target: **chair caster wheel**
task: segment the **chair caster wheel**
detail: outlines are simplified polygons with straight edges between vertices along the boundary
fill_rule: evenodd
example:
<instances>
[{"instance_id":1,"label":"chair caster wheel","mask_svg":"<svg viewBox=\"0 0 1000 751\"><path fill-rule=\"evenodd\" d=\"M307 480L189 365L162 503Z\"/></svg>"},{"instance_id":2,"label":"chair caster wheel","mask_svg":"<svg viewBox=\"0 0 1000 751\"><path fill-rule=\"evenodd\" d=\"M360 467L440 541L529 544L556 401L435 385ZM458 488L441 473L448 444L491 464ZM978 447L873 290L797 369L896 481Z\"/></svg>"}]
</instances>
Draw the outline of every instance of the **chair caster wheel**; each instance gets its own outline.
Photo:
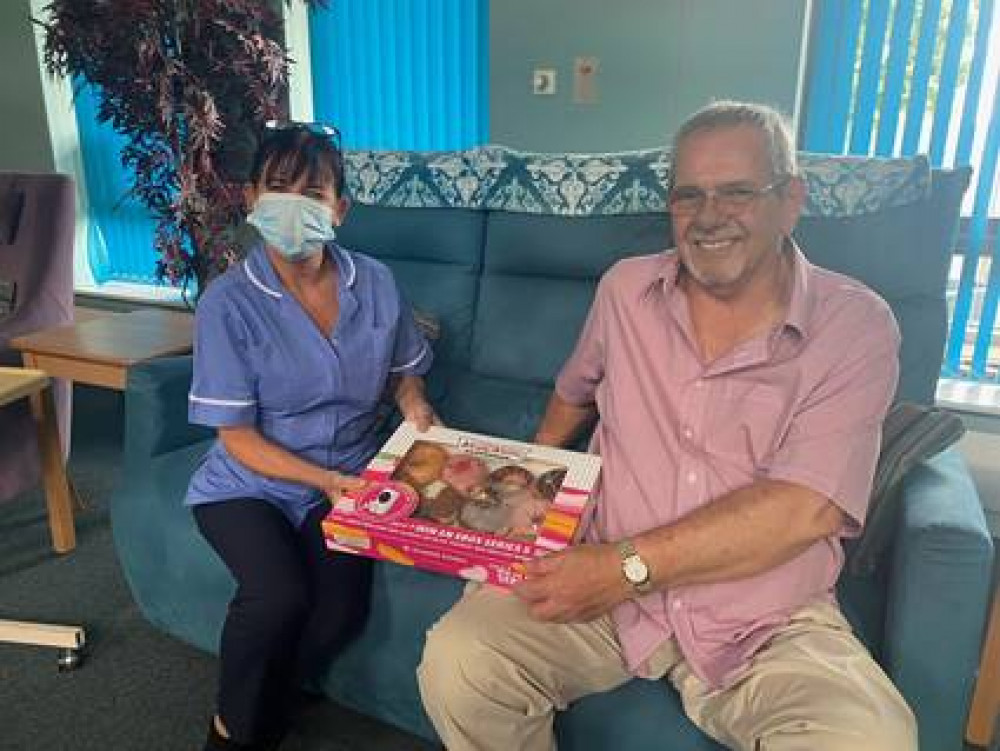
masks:
<instances>
[{"instance_id":1,"label":"chair caster wheel","mask_svg":"<svg viewBox=\"0 0 1000 751\"><path fill-rule=\"evenodd\" d=\"M57 664L59 672L66 672L74 670L82 664L83 658L83 654L81 649L72 649L66 648L59 651Z\"/></svg>"}]
</instances>

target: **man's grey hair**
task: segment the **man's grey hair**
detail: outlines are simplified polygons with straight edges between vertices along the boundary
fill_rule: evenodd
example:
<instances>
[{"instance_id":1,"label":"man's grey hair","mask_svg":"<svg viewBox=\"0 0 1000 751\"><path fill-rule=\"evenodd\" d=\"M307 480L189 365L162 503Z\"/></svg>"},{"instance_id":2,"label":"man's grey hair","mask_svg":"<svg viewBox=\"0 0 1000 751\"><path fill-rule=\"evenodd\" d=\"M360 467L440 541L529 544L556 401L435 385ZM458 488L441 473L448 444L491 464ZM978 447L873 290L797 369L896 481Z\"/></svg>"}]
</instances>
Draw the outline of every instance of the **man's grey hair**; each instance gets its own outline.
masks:
<instances>
[{"instance_id":1,"label":"man's grey hair","mask_svg":"<svg viewBox=\"0 0 1000 751\"><path fill-rule=\"evenodd\" d=\"M757 129L764 135L775 176L797 175L796 151L792 131L787 119L777 110L767 105L727 100L721 100L712 103L693 114L680 126L673 139L672 152L675 156L685 139L697 132L748 125Z\"/></svg>"}]
</instances>

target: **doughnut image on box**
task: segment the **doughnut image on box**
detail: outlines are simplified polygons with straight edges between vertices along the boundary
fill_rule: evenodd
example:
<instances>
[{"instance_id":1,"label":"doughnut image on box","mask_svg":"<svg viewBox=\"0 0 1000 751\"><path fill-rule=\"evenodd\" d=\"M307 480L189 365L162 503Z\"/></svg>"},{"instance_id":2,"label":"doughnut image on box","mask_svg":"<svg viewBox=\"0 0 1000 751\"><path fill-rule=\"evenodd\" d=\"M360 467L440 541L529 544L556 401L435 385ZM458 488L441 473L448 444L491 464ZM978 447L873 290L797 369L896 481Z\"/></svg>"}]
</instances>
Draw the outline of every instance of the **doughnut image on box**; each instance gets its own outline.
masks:
<instances>
[{"instance_id":1,"label":"doughnut image on box","mask_svg":"<svg viewBox=\"0 0 1000 751\"><path fill-rule=\"evenodd\" d=\"M417 440L402 458L391 478L414 487L419 498L414 516L445 524L530 541L534 539L566 474L565 467L537 460L514 464L508 458L468 453L456 447L450 447L424 440Z\"/></svg>"},{"instance_id":2,"label":"doughnut image on box","mask_svg":"<svg viewBox=\"0 0 1000 751\"><path fill-rule=\"evenodd\" d=\"M580 533L592 490L600 472L600 460L597 456L436 427L420 434L412 424L403 423L362 474L367 487L338 499L323 525L327 547L506 587L523 577L523 561L572 544Z\"/></svg>"}]
</instances>

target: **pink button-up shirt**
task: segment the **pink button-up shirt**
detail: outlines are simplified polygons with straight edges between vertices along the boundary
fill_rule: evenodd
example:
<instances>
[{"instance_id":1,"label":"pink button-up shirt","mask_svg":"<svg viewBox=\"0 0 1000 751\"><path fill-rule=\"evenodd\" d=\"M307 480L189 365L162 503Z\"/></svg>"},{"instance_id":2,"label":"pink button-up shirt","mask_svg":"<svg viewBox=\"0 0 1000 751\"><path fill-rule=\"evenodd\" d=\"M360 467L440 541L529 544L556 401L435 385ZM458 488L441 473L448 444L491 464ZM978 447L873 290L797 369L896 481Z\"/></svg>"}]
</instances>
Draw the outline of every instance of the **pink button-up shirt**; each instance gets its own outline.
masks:
<instances>
[{"instance_id":1,"label":"pink button-up shirt","mask_svg":"<svg viewBox=\"0 0 1000 751\"><path fill-rule=\"evenodd\" d=\"M724 494L763 478L799 483L832 499L850 518L842 535L857 535L864 520L879 447L881 422L897 387L899 331L887 303L858 282L812 265L793 245L794 279L784 325L740 345L714 362L704 363L698 352L685 295L677 283L679 258L672 252L623 260L605 274L574 352L557 379L556 393L572 404L596 403L600 416L591 449L602 456L603 468L590 538L611 542L669 523ZM830 598L844 558L838 537L821 540L784 564L750 578L667 589L621 604L612 612L628 667L642 676L647 658L667 639L675 638L694 671L712 686L724 686L737 678L742 667L792 613L815 599Z\"/></svg>"}]
</instances>

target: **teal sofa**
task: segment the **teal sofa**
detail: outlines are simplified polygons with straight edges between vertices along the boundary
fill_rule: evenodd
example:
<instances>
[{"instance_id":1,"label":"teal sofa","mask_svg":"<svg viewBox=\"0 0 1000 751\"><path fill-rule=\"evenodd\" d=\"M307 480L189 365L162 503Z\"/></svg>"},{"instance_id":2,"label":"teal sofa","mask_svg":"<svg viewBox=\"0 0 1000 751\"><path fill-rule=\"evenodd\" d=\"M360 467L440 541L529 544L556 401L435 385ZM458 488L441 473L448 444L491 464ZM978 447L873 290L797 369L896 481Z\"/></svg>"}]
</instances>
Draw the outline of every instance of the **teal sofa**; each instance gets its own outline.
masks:
<instances>
[{"instance_id":1,"label":"teal sofa","mask_svg":"<svg viewBox=\"0 0 1000 751\"><path fill-rule=\"evenodd\" d=\"M441 415L452 426L521 439L530 437L543 411L555 374L572 347L600 274L622 255L653 252L669 245L670 223L662 204L670 155L657 151L610 155L530 155L488 147L464 153L349 154L349 179L356 203L339 241L388 262L414 306L437 317L442 327L428 389ZM874 571L861 575L845 573L839 582L839 597L852 622L916 712L923 751L959 751L978 660L994 552L977 494L960 454L949 449L907 475L893 543ZM812 261L862 279L890 301L903 331L901 400L932 403L946 331L946 269L968 171L931 171L924 160L887 162L802 156L811 198L795 235ZM117 552L135 600L149 621L186 642L214 652L233 585L223 566L200 537L182 499L188 479L206 448L209 434L186 423L190 358L156 360L131 370L127 389L125 467L110 509ZM333 700L429 739L436 737L421 707L414 675L426 631L460 594L461 581L381 562L376 569L371 618L363 634L333 666L325 685ZM574 751L717 750L684 716L675 695L664 685L636 680L613 692L581 700L556 718L559 748Z\"/></svg>"}]
</instances>

